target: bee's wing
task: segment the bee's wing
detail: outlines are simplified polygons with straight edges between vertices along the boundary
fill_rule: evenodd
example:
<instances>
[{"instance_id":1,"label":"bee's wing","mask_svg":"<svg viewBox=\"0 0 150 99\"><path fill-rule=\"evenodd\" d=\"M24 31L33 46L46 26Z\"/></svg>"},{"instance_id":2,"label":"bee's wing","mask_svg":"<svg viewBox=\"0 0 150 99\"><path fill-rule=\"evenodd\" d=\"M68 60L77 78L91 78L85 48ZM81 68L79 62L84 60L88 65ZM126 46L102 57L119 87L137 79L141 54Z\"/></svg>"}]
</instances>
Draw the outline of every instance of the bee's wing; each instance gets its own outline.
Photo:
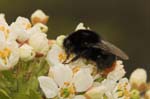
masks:
<instances>
[{"instance_id":1,"label":"bee's wing","mask_svg":"<svg viewBox=\"0 0 150 99\"><path fill-rule=\"evenodd\" d=\"M125 60L129 59L128 55L126 54L124 53L126 52L124 52L120 49L114 45L106 41L102 40L100 44L99 42L99 44L95 46L96 48L96 46L107 52L111 53Z\"/></svg>"}]
</instances>

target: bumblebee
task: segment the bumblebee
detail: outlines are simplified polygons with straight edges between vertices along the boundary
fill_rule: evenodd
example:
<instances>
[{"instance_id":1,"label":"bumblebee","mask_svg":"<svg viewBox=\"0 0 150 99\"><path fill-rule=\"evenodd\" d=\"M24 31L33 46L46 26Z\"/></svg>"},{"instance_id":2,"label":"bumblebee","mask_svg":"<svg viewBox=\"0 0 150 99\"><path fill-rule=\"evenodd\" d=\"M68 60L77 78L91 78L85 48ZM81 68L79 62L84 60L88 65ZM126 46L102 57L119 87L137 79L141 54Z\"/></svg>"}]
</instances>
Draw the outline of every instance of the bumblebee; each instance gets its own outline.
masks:
<instances>
[{"instance_id":1,"label":"bumblebee","mask_svg":"<svg viewBox=\"0 0 150 99\"><path fill-rule=\"evenodd\" d=\"M120 49L114 45L103 39L102 38L99 34L95 32L90 30L78 30L70 34L64 39L63 46L67 55L67 57L65 61L63 63L67 64L76 60L79 58L85 58L85 59L94 61L99 69L103 69L111 67L113 63L118 59L116 58L120 58L125 60L129 59L128 55ZM70 60L72 61L67 62L67 61L72 53L76 55L75 57Z\"/></svg>"}]
</instances>

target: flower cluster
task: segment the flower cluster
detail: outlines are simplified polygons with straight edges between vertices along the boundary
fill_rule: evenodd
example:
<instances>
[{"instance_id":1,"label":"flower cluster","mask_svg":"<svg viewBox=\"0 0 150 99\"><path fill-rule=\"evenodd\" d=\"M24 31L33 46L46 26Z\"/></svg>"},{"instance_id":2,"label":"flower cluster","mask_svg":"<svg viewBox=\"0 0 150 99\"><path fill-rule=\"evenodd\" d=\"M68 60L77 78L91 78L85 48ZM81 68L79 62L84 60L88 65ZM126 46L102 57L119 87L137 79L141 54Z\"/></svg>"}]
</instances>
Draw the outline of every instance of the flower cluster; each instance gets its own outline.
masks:
<instances>
[{"instance_id":1,"label":"flower cluster","mask_svg":"<svg viewBox=\"0 0 150 99\"><path fill-rule=\"evenodd\" d=\"M30 20L24 17L19 16L16 21L11 23L10 25L6 22L4 14L0 14L0 75L0 82L1 80L0 89L0 95L2 94L10 99L21 99L17 97L21 92L21 96L26 97L22 99L26 99L32 96L36 97L33 99L41 99L45 98L52 99L140 99L140 94L145 91L145 98L150 99L150 89L149 84L146 83L147 77L145 70L141 69L138 69L132 73L129 81L125 76L124 78L125 72L123 63L121 60L117 60L112 67L102 70L98 70L95 63L82 58L68 64L63 64L63 62L67 56L64 50L63 46L63 42L66 37L65 35L58 36L56 40L48 40L46 32L48 31L48 27L46 25L49 17L41 10L36 10L32 15ZM75 30L86 29L90 29L89 27L85 27L83 23L79 23ZM71 60L74 56L74 54L71 54L69 60ZM11 72L4 73L3 70L7 70ZM5 76L6 78L8 73L8 78L6 81ZM14 68L15 65L18 68ZM10 80L11 76L13 79ZM38 89L40 85L40 90ZM12 94L17 94L16 96ZM9 97L14 97L10 98Z\"/></svg>"},{"instance_id":2,"label":"flower cluster","mask_svg":"<svg viewBox=\"0 0 150 99\"><path fill-rule=\"evenodd\" d=\"M0 14L0 45L1 43L0 50L0 70L5 70L13 68L18 62L19 60L20 59L24 61L29 61L36 57L40 57L46 55L49 49L49 46L47 36L45 33L48 31L48 27L44 24L46 24L46 22L45 20L43 24L41 21L42 19L43 21L46 17L46 20L48 20L48 18L41 10L37 10L31 17L32 24L29 20L29 19L19 16L16 20L17 21L13 22L9 25L7 23L5 19L5 15L4 14ZM34 21L36 17L36 22L34 22ZM41 16L41 13L43 17L39 17ZM40 15L38 14L39 12L40 14ZM38 17L39 21L37 19Z\"/></svg>"}]
</instances>

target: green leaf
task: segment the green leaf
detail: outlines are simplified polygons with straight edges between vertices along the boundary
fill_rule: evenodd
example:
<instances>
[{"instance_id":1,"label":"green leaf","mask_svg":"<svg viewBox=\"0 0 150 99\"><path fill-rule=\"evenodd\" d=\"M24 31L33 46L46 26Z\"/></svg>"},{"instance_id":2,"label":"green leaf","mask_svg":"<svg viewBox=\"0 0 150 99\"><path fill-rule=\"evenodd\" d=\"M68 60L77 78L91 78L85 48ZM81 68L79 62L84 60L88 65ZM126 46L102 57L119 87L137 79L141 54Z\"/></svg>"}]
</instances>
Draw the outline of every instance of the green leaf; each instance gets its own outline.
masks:
<instances>
[{"instance_id":1,"label":"green leaf","mask_svg":"<svg viewBox=\"0 0 150 99\"><path fill-rule=\"evenodd\" d=\"M11 99L11 98L5 90L1 89L0 90L0 99Z\"/></svg>"}]
</instances>

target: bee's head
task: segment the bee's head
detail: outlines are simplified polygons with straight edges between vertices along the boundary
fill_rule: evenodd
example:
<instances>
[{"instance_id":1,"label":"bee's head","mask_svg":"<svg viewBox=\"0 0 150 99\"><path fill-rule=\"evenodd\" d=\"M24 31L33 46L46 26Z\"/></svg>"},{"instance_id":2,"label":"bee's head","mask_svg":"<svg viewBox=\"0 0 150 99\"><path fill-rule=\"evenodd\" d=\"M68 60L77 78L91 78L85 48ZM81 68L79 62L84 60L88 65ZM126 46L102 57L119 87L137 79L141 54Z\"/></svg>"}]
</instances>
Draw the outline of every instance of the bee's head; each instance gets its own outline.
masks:
<instances>
[{"instance_id":1,"label":"bee's head","mask_svg":"<svg viewBox=\"0 0 150 99\"><path fill-rule=\"evenodd\" d=\"M72 47L73 47L71 42L69 38L65 38L63 42L63 46L66 52L69 52L67 53L71 52Z\"/></svg>"}]
</instances>

